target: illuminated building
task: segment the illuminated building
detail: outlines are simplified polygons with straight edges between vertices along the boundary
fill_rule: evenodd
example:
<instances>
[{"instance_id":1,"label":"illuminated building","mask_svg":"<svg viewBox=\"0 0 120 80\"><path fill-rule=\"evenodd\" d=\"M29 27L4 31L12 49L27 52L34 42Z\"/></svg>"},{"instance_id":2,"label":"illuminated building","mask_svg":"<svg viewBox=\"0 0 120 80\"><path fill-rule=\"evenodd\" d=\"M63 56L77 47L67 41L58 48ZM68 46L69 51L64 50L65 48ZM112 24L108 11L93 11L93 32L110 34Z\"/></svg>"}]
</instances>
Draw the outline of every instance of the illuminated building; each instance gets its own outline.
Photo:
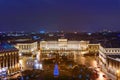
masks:
<instances>
[{"instance_id":1,"label":"illuminated building","mask_svg":"<svg viewBox=\"0 0 120 80\"><path fill-rule=\"evenodd\" d=\"M117 70L120 70L120 55L108 55L108 59L107 57L108 63L108 71L109 71L114 74L116 74Z\"/></svg>"},{"instance_id":2,"label":"illuminated building","mask_svg":"<svg viewBox=\"0 0 120 80\"><path fill-rule=\"evenodd\" d=\"M70 41L66 39L60 39L57 41L40 41L40 49L42 54L57 53L61 55L62 54L67 54L65 55L69 54L74 56L74 61L76 57L76 54L84 54L82 55L86 54L98 56L98 62L102 69L106 69L106 70L110 67L111 67L116 70L113 70L115 73L117 69L118 70L120 66L119 67L120 62L119 62L118 58L113 60L114 59L109 58L108 55L119 55L120 53L120 48L105 48L100 45L102 44L89 44L89 41Z\"/></svg>"},{"instance_id":3,"label":"illuminated building","mask_svg":"<svg viewBox=\"0 0 120 80\"><path fill-rule=\"evenodd\" d=\"M79 53L81 51L86 51L88 47L89 41L69 41L66 39L58 39L58 41L40 41L40 49L42 53L49 53L53 52L64 53L69 53L72 52L70 53L74 52L78 52Z\"/></svg>"},{"instance_id":4,"label":"illuminated building","mask_svg":"<svg viewBox=\"0 0 120 80\"><path fill-rule=\"evenodd\" d=\"M99 52L99 50L100 44L88 44L88 48L89 54L95 54L96 52L96 56Z\"/></svg>"},{"instance_id":5,"label":"illuminated building","mask_svg":"<svg viewBox=\"0 0 120 80\"><path fill-rule=\"evenodd\" d=\"M15 46L19 51L19 53L28 53L28 54L32 53L32 54L36 53L37 49L38 49L37 44L37 42L35 41L24 41L22 42L18 42Z\"/></svg>"},{"instance_id":6,"label":"illuminated building","mask_svg":"<svg viewBox=\"0 0 120 80\"><path fill-rule=\"evenodd\" d=\"M111 73L115 75L116 75L116 73L119 69L120 71L120 48L104 48L101 46L100 45L101 48L99 50L99 61L100 59L99 63L102 69L106 69L107 70Z\"/></svg>"},{"instance_id":7,"label":"illuminated building","mask_svg":"<svg viewBox=\"0 0 120 80\"><path fill-rule=\"evenodd\" d=\"M19 60L18 49L17 49L9 44L7 43L3 43L1 44L0 45L0 76L4 76L12 74L18 72L20 70L19 65Z\"/></svg>"}]
</instances>

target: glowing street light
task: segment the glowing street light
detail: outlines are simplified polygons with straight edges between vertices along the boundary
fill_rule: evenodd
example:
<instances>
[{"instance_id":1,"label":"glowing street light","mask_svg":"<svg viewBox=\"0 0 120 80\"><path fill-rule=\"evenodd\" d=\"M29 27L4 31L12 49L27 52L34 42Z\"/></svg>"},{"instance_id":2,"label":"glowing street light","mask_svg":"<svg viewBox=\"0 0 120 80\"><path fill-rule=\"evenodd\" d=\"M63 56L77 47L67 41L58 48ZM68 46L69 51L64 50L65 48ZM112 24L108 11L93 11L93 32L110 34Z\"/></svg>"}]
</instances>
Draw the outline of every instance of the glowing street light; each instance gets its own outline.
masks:
<instances>
[{"instance_id":1,"label":"glowing street light","mask_svg":"<svg viewBox=\"0 0 120 80\"><path fill-rule=\"evenodd\" d=\"M119 78L120 76L120 70L117 70L116 72L117 80L120 80Z\"/></svg>"}]
</instances>

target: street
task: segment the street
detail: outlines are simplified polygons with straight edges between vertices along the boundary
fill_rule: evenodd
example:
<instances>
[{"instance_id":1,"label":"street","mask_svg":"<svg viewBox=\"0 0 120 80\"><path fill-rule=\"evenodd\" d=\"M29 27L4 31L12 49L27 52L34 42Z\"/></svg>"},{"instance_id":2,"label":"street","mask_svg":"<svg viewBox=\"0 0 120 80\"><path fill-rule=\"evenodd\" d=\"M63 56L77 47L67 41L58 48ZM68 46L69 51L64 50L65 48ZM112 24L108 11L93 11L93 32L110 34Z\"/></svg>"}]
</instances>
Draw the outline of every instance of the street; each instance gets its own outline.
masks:
<instances>
[{"instance_id":1,"label":"street","mask_svg":"<svg viewBox=\"0 0 120 80\"><path fill-rule=\"evenodd\" d=\"M76 57L75 64L74 66L73 62L67 62L67 66L65 62L67 61L61 60L63 61L59 63L59 68L60 72L62 72L61 76L62 74L62 76L67 74L67 77L69 72L69 76L73 76L73 74L71 74L71 70L68 69L75 67L75 65L83 65L90 69L92 69L92 72L94 72L94 75L97 75L93 77L97 78L95 79L98 80L107 80L108 78L107 74L104 73L101 69L101 68L98 63L96 58L98 57L90 56L83 56L79 55L79 56L77 55ZM35 63L37 60L30 57L25 57L25 56L21 58L20 63L21 67L21 71L32 70L33 70L34 66L36 65ZM48 72L52 77L51 73L52 74L54 66L54 59L53 62L50 58L50 61L48 58L47 63L45 60L44 63L43 69L44 71L43 76L48 75ZM75 73L76 75L80 74L82 73L80 72L79 74L79 71L78 74L76 73ZM111 76L109 76L109 80L110 78ZM16 74L15 77L17 76ZM77 70L78 72L79 70ZM111 78L113 80L115 79L113 79ZM82 67L81 68L82 70Z\"/></svg>"},{"instance_id":2,"label":"street","mask_svg":"<svg viewBox=\"0 0 120 80\"><path fill-rule=\"evenodd\" d=\"M98 75L98 76L97 80L107 80L107 76L102 70L101 72L100 66L97 65L99 65L96 59L96 57L92 56L77 56L76 58L78 59L76 60L78 64L80 64L85 65L95 70Z\"/></svg>"}]
</instances>

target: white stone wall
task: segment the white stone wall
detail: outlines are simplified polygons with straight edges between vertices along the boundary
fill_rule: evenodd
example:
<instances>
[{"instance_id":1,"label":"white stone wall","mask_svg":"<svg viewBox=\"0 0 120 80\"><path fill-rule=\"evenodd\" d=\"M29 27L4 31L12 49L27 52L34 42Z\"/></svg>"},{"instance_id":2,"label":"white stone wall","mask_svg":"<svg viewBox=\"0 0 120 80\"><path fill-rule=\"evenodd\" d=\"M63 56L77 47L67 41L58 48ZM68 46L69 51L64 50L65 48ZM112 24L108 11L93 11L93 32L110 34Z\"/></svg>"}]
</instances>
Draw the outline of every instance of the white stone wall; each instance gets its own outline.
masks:
<instances>
[{"instance_id":1,"label":"white stone wall","mask_svg":"<svg viewBox=\"0 0 120 80\"><path fill-rule=\"evenodd\" d=\"M15 45L17 46L15 46L19 51L21 53L31 53L36 51L37 49L37 42L32 42L34 43L19 43Z\"/></svg>"},{"instance_id":2,"label":"white stone wall","mask_svg":"<svg viewBox=\"0 0 120 80\"><path fill-rule=\"evenodd\" d=\"M89 42L87 41L69 41L65 40L67 41L40 41L40 49L49 49L62 50L60 49L69 50L86 50L88 46Z\"/></svg>"}]
</instances>

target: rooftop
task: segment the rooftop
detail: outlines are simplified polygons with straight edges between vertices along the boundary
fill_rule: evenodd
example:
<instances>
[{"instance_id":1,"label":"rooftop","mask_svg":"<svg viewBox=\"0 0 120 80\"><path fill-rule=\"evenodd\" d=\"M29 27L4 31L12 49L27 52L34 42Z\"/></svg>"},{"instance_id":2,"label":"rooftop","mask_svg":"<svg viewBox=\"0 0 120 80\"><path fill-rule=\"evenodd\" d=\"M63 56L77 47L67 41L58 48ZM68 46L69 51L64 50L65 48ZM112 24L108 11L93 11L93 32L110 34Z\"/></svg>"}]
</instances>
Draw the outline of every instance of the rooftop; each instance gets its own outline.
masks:
<instances>
[{"instance_id":1,"label":"rooftop","mask_svg":"<svg viewBox=\"0 0 120 80\"><path fill-rule=\"evenodd\" d=\"M20 39L18 40L17 40L13 42L11 42L12 44L23 43L33 43L37 41L35 40L30 40L24 39Z\"/></svg>"},{"instance_id":2,"label":"rooftop","mask_svg":"<svg viewBox=\"0 0 120 80\"><path fill-rule=\"evenodd\" d=\"M120 61L120 55L108 55L108 58L114 60L118 61L119 63Z\"/></svg>"},{"instance_id":3,"label":"rooftop","mask_svg":"<svg viewBox=\"0 0 120 80\"><path fill-rule=\"evenodd\" d=\"M17 51L19 49L17 49L12 45L8 43L1 43L0 46L0 52L4 52L11 51Z\"/></svg>"}]
</instances>

